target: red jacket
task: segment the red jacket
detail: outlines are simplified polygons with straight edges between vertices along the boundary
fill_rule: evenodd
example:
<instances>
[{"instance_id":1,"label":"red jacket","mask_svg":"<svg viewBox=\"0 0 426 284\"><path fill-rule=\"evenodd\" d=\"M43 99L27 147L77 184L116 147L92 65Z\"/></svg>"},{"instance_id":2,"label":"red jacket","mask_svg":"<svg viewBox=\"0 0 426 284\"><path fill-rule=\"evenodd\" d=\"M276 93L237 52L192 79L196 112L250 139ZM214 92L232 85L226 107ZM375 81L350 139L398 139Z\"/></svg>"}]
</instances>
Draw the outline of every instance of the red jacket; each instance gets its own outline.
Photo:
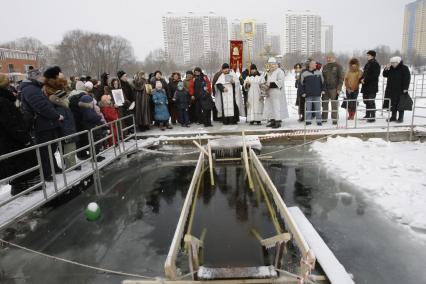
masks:
<instances>
[{"instance_id":1,"label":"red jacket","mask_svg":"<svg viewBox=\"0 0 426 284\"><path fill-rule=\"evenodd\" d=\"M109 122L116 120L119 118L119 114L116 108L112 106L103 106L102 108L101 106L101 111L104 116L106 121Z\"/></svg>"}]
</instances>

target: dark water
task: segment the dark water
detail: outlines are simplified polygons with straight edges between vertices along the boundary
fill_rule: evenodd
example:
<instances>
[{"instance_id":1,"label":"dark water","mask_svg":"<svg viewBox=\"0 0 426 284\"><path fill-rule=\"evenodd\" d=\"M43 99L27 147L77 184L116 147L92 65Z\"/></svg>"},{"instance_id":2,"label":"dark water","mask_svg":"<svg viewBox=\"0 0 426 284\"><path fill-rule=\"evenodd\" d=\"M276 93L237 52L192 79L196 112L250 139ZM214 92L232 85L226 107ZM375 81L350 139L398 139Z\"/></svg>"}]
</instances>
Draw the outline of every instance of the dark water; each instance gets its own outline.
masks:
<instances>
[{"instance_id":1,"label":"dark water","mask_svg":"<svg viewBox=\"0 0 426 284\"><path fill-rule=\"evenodd\" d=\"M268 238L277 234L271 221L270 216L263 200L256 197L247 184L244 169L240 166L230 165L216 167L215 187L211 189L209 174L205 174L196 205L194 221L191 234L199 238L205 229L204 250L204 265L210 267L244 267L269 265L269 259L265 257L259 241L250 231L255 229L262 238Z\"/></svg>"},{"instance_id":2,"label":"dark water","mask_svg":"<svg viewBox=\"0 0 426 284\"><path fill-rule=\"evenodd\" d=\"M53 255L104 268L151 276L162 276L164 263L195 166L183 163L180 159L161 158L145 155L131 159L128 163L116 164L104 174L103 182L104 196L95 197L93 188L56 208L46 208L20 223L17 231L10 235L11 241ZM426 271L424 264L426 257L426 245L412 239L405 229L389 220L363 195L326 171L312 154L293 151L277 156L278 160L263 163L288 206L299 206L349 272L354 273L356 283L426 283ZM199 238L208 221L210 225L205 234L205 263L214 266L229 263L240 263L244 265L262 265L265 260L258 243L248 232L254 226L264 238L274 233L267 211L246 188L241 187L244 176L242 169L234 166L217 168L218 186L213 192L205 183L198 198L192 233ZM129 278L105 274L38 256L12 248L0 248L0 283L116 283ZM83 214L84 207L91 201L98 201L102 212L101 218L95 222L86 221ZM231 248L239 254L219 252L219 248Z\"/></svg>"}]
</instances>

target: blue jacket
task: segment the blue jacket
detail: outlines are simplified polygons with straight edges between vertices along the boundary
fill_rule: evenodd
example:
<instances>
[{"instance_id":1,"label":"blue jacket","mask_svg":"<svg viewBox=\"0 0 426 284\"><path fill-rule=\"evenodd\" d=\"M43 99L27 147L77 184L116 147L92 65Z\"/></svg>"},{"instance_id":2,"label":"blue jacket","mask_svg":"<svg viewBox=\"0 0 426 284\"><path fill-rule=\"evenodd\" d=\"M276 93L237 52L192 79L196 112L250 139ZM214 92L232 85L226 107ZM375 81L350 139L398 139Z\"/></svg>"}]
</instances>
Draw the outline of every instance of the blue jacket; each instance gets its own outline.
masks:
<instances>
[{"instance_id":1,"label":"blue jacket","mask_svg":"<svg viewBox=\"0 0 426 284\"><path fill-rule=\"evenodd\" d=\"M321 71L317 70L312 71L308 70L306 70L301 74L300 83L301 93L306 95L306 97L320 97L322 92L326 89L325 88L324 79L322 74Z\"/></svg>"},{"instance_id":2,"label":"blue jacket","mask_svg":"<svg viewBox=\"0 0 426 284\"><path fill-rule=\"evenodd\" d=\"M165 91L161 90L154 90L153 92L152 99L155 105L154 119L157 121L168 121L170 117L170 115L168 109L168 100Z\"/></svg>"},{"instance_id":3,"label":"blue jacket","mask_svg":"<svg viewBox=\"0 0 426 284\"><path fill-rule=\"evenodd\" d=\"M54 106L49 100L43 93L41 84L36 81L28 80L24 80L20 86L21 90L23 107L26 111L31 112L35 115L34 131L38 132L51 130L60 127L59 114L56 110Z\"/></svg>"},{"instance_id":4,"label":"blue jacket","mask_svg":"<svg viewBox=\"0 0 426 284\"><path fill-rule=\"evenodd\" d=\"M102 124L101 120L102 118L96 112L92 106L93 100L90 95L83 95L80 99L80 103L79 103L81 114L81 126L82 126L84 130L89 130L97 126Z\"/></svg>"}]
</instances>

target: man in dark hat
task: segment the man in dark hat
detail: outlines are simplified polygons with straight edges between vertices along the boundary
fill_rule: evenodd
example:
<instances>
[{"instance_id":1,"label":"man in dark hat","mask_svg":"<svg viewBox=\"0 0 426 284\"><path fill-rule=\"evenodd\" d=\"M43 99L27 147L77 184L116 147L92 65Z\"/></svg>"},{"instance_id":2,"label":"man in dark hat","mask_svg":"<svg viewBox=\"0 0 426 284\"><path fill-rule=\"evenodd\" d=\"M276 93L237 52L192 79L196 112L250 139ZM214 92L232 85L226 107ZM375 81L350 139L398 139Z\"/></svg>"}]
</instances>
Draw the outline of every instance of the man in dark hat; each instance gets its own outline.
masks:
<instances>
[{"instance_id":1,"label":"man in dark hat","mask_svg":"<svg viewBox=\"0 0 426 284\"><path fill-rule=\"evenodd\" d=\"M211 94L211 85L210 81L207 76L203 73L201 68L197 66L194 70L193 96L195 99L194 105L195 107L195 121L199 124L205 123L204 122L204 120L201 99L206 91L209 94Z\"/></svg>"},{"instance_id":2,"label":"man in dark hat","mask_svg":"<svg viewBox=\"0 0 426 284\"><path fill-rule=\"evenodd\" d=\"M224 124L237 124L239 120L239 109L236 100L236 83L239 82L239 78L231 71L228 63L224 63L222 66L222 73L217 79L214 86L216 89L215 93L216 103L216 107L218 111L218 117L221 117Z\"/></svg>"},{"instance_id":3,"label":"man in dark hat","mask_svg":"<svg viewBox=\"0 0 426 284\"><path fill-rule=\"evenodd\" d=\"M376 107L375 100L378 89L379 78L381 69L380 64L376 60L376 53L373 49L367 52L368 61L366 64L363 71L364 71L363 76L361 80L362 86L361 92L363 95L364 102L366 106L366 115L363 117L369 122L375 122Z\"/></svg>"},{"instance_id":4,"label":"man in dark hat","mask_svg":"<svg viewBox=\"0 0 426 284\"><path fill-rule=\"evenodd\" d=\"M42 88L46 79L54 79L61 73L61 69L57 66L47 68L43 75L37 68L28 72L28 79L21 82L22 101L24 113L33 117L33 124L36 143L38 144L53 140L60 136L61 123L65 118L57 112L54 106L43 92ZM47 147L41 147L40 152L44 178L47 182L52 180L52 170L50 166L49 156ZM54 169L53 169L56 173L60 173L61 171L57 164L55 159L53 159ZM53 154L56 150L56 144L52 144L52 150Z\"/></svg>"}]
</instances>

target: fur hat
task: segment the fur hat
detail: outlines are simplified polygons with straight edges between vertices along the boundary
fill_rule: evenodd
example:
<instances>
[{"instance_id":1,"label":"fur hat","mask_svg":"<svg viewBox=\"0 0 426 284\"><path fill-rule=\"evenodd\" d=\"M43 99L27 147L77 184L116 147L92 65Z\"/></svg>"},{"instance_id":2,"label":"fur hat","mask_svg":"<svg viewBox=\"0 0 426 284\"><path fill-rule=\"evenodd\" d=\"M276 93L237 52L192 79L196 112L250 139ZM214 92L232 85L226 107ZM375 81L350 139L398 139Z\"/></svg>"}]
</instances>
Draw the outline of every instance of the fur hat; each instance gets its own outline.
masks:
<instances>
[{"instance_id":1,"label":"fur hat","mask_svg":"<svg viewBox=\"0 0 426 284\"><path fill-rule=\"evenodd\" d=\"M372 56L375 57L376 57L377 54L376 51L372 50L369 50L367 53L367 54Z\"/></svg>"},{"instance_id":2,"label":"fur hat","mask_svg":"<svg viewBox=\"0 0 426 284\"><path fill-rule=\"evenodd\" d=\"M223 63L222 66L222 70L225 69L229 69L230 67L228 63Z\"/></svg>"},{"instance_id":3,"label":"fur hat","mask_svg":"<svg viewBox=\"0 0 426 284\"><path fill-rule=\"evenodd\" d=\"M392 57L390 60L390 63L397 63L397 64L401 63L402 59L402 58L398 56L394 56L396 57Z\"/></svg>"},{"instance_id":4,"label":"fur hat","mask_svg":"<svg viewBox=\"0 0 426 284\"><path fill-rule=\"evenodd\" d=\"M89 103L93 102L93 98L89 95L84 95L80 98L80 102L85 103Z\"/></svg>"},{"instance_id":5,"label":"fur hat","mask_svg":"<svg viewBox=\"0 0 426 284\"><path fill-rule=\"evenodd\" d=\"M4 74L0 74L0 88L6 88L9 84L9 80L8 76Z\"/></svg>"},{"instance_id":6,"label":"fur hat","mask_svg":"<svg viewBox=\"0 0 426 284\"><path fill-rule=\"evenodd\" d=\"M121 79L122 76L126 74L126 72L122 70L121 70L117 72L117 75L118 79Z\"/></svg>"},{"instance_id":7,"label":"fur hat","mask_svg":"<svg viewBox=\"0 0 426 284\"><path fill-rule=\"evenodd\" d=\"M27 72L27 75L28 79L33 80L37 79L38 77L42 75L41 71L38 69L32 69Z\"/></svg>"},{"instance_id":8,"label":"fur hat","mask_svg":"<svg viewBox=\"0 0 426 284\"><path fill-rule=\"evenodd\" d=\"M60 75L58 74L62 72L59 66L52 66L54 67L50 67L45 70L43 76L48 79L53 79Z\"/></svg>"},{"instance_id":9,"label":"fur hat","mask_svg":"<svg viewBox=\"0 0 426 284\"><path fill-rule=\"evenodd\" d=\"M83 91L87 90L85 88L85 83L82 81L77 81L76 84L75 89L79 91Z\"/></svg>"},{"instance_id":10,"label":"fur hat","mask_svg":"<svg viewBox=\"0 0 426 284\"><path fill-rule=\"evenodd\" d=\"M84 86L87 91L91 91L93 88L93 83L90 81L86 81L88 82L84 83Z\"/></svg>"}]
</instances>

